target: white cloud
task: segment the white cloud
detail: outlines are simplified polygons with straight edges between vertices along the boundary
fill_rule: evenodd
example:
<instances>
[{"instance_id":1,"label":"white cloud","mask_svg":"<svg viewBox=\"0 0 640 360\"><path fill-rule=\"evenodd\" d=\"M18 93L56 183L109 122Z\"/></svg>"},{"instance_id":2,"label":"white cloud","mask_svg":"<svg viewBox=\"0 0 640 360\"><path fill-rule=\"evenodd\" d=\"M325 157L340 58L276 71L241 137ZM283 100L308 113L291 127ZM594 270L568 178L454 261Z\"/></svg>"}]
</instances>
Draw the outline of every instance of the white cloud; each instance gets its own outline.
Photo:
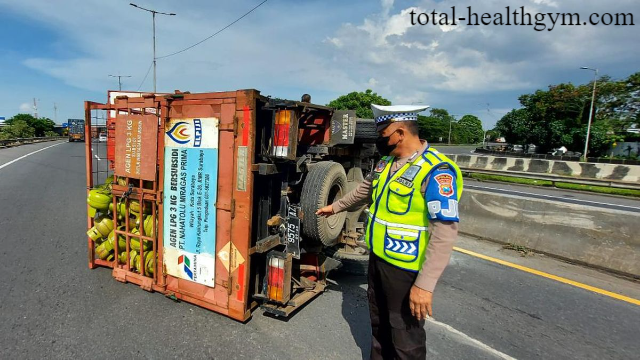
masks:
<instances>
[{"instance_id":1,"label":"white cloud","mask_svg":"<svg viewBox=\"0 0 640 360\"><path fill-rule=\"evenodd\" d=\"M556 1L550 0L532 0L534 3L542 5L547 5L553 7L558 7L558 3Z\"/></svg>"},{"instance_id":2,"label":"white cloud","mask_svg":"<svg viewBox=\"0 0 640 360\"><path fill-rule=\"evenodd\" d=\"M332 67L330 59L324 56L323 47L339 47L341 39L331 39L322 25L334 16L330 13L322 13L304 3L282 4L270 2L219 35L187 52L157 62L158 91L188 90L193 92L245 88L257 88L268 94L298 98L302 92L346 93L360 87L365 82L352 79L344 69ZM45 24L64 37L66 53L63 57L44 54L23 60L23 65L58 79L69 85L87 90L104 92L117 87L117 82L106 75L117 72L134 75L129 79L123 79L123 88L136 91L151 62L151 17L123 2L107 2L95 0L81 2L71 1L42 2L37 0L26 0L19 2L0 1L0 5ZM178 50L198 41L226 25L256 4L248 1L227 2L222 11L220 4L204 3L191 6L178 6L176 2L163 1L153 6L163 10L178 12L176 17L158 17L156 21L158 57ZM90 14L110 14L110 21L97 21ZM149 91L152 87L152 72L141 89ZM315 13L313 18L292 15L301 13ZM287 88L289 93L273 93L281 88Z\"/></svg>"},{"instance_id":3,"label":"white cloud","mask_svg":"<svg viewBox=\"0 0 640 360\"><path fill-rule=\"evenodd\" d=\"M394 3L394 0L381 0L382 8L382 12L383 16L388 16L389 13L393 7Z\"/></svg>"},{"instance_id":4,"label":"white cloud","mask_svg":"<svg viewBox=\"0 0 640 360\"><path fill-rule=\"evenodd\" d=\"M20 113L31 113L33 109L31 104L27 103L22 103L21 105L20 103L19 109Z\"/></svg>"},{"instance_id":5,"label":"white cloud","mask_svg":"<svg viewBox=\"0 0 640 360\"><path fill-rule=\"evenodd\" d=\"M633 42L632 31L613 27L573 27L556 25L553 31L535 31L532 26L469 26L462 21L457 25L410 25L410 13L450 12L451 5L466 11L468 4L460 0L448 1L445 7L441 1L423 0L402 9L392 10L387 1L383 1L381 14L368 15L360 24L345 24L330 36L334 45L351 64L358 63L362 73L374 74L380 85L389 85L396 97L409 99L416 92L446 91L452 94L465 94L500 92L524 92L529 89L550 84L550 69L574 68L576 59L581 59L580 63L596 63L600 61L613 61L610 57L612 53L620 56L620 61L630 61L633 57L625 53ZM557 2L549 0L529 0L525 7L528 12L579 12L587 17L591 12L611 12L612 8L595 1L588 2L573 0L563 2L561 10ZM506 6L514 7L508 0L497 0L490 3L474 4L473 11L490 13L505 12ZM616 8L628 11L640 8L633 0L623 0ZM347 62L339 62L338 66L348 66ZM632 52L638 55L638 48Z\"/></svg>"},{"instance_id":6,"label":"white cloud","mask_svg":"<svg viewBox=\"0 0 640 360\"><path fill-rule=\"evenodd\" d=\"M361 2L335 2L327 12L325 2L270 2L216 37L182 54L158 61L158 91L188 90L194 92L255 87L272 96L297 98L304 92L312 94L315 101L324 103L344 93L371 88L396 103L422 103L437 107L450 108L452 113L471 112L486 113L484 103L489 102L500 108L516 107L518 95L559 82L591 80L576 69L583 65L598 67L603 74L638 72L637 59L640 55L635 27L575 26L556 26L555 30L538 32L527 26L411 25L410 12L447 12L455 5L459 16L464 16L469 5L478 13L504 12L507 5L515 7L509 0L470 3L461 1L419 0L407 1L379 0L365 13ZM44 52L17 62L75 88L100 94L117 87L117 82L106 75L118 72L134 76L123 80L123 89L136 90L151 62L151 16L129 6L127 1L86 0L82 1L0 0L0 7L12 14L30 19L55 34L57 52ZM248 0L179 4L166 0L158 0L152 5L163 11L176 11L178 16L157 18L158 56L186 47L221 28L256 4ZM593 12L620 12L640 14L640 3L636 0L620 0L614 3L591 0L524 0L521 5L529 12L579 12L586 17ZM98 14L109 14L109 21L95 21ZM152 79L150 74L142 89L151 90ZM12 103L35 96L30 94ZM82 97L75 101L80 109Z\"/></svg>"}]
</instances>

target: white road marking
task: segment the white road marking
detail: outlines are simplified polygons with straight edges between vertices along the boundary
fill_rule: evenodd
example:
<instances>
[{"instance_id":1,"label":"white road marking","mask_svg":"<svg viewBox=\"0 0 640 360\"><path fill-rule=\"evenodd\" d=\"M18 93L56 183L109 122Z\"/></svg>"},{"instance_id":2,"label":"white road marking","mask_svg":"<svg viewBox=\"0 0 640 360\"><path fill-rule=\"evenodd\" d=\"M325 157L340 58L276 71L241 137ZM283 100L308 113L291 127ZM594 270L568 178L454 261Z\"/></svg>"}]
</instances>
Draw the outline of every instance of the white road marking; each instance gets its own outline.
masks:
<instances>
[{"instance_id":1,"label":"white road marking","mask_svg":"<svg viewBox=\"0 0 640 360\"><path fill-rule=\"evenodd\" d=\"M94 154L94 157L98 160L100 161L101 160L98 156Z\"/></svg>"},{"instance_id":2,"label":"white road marking","mask_svg":"<svg viewBox=\"0 0 640 360\"><path fill-rule=\"evenodd\" d=\"M538 197L543 197L553 199L559 199L566 200L566 198L556 196L541 194L532 193L519 191L508 189L504 189L488 187L472 185L467 185L464 187L479 189L485 189L503 191L525 195L532 195ZM578 199L573 198L572 201L603 205L626 208L637 210L640 210L640 207L636 207L624 205L608 203L592 201L588 200Z\"/></svg>"},{"instance_id":3,"label":"white road marking","mask_svg":"<svg viewBox=\"0 0 640 360\"><path fill-rule=\"evenodd\" d=\"M437 321L430 317L426 320L433 324L441 327L445 329L450 332L462 337L467 340L474 344L480 348L502 359L509 360L516 360L512 357L495 349L484 343L454 328L447 324Z\"/></svg>"},{"instance_id":4,"label":"white road marking","mask_svg":"<svg viewBox=\"0 0 640 360\"><path fill-rule=\"evenodd\" d=\"M65 142L60 142L60 143L49 146L46 147L32 152L22 156L18 158L6 163L2 165L0 165L0 169L1 169L14 163L29 156L39 152L50 148L56 146L63 144Z\"/></svg>"}]
</instances>

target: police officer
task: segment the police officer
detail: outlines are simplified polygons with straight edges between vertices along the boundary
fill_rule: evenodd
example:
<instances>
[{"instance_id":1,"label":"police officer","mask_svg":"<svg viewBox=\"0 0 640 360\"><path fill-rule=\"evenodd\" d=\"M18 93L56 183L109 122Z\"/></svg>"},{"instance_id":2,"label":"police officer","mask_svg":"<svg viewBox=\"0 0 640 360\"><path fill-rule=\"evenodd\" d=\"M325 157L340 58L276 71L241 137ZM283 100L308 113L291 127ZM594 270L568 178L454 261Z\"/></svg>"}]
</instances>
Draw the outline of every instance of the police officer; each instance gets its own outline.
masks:
<instances>
[{"instance_id":1,"label":"police officer","mask_svg":"<svg viewBox=\"0 0 640 360\"><path fill-rule=\"evenodd\" d=\"M432 316L432 297L435 286L449 260L458 229L458 203L463 189L462 176L457 164L418 137L417 114L429 107L401 105L397 106L372 106L379 136L376 145L382 157L373 170L358 187L338 201L318 210L316 214L327 216L365 204L370 204L365 240L370 250L368 273L368 295L372 332L371 359L424 359L426 355L426 337L424 322L427 316Z\"/></svg>"}]
</instances>

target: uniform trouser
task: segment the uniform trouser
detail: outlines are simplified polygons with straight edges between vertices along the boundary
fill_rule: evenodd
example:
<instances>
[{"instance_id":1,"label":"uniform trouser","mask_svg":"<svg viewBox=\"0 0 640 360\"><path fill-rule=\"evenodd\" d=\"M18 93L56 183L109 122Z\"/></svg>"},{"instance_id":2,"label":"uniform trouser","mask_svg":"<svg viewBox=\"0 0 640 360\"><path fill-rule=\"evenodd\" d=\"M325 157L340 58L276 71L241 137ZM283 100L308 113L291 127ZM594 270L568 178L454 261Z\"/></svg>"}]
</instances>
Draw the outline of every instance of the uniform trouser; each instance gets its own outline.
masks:
<instances>
[{"instance_id":1,"label":"uniform trouser","mask_svg":"<svg viewBox=\"0 0 640 360\"><path fill-rule=\"evenodd\" d=\"M411 313L409 305L409 296L410 290L418 274L400 269L389 264L371 252L368 270L368 295L372 332L371 359L426 359L426 334L424 328L424 320L418 321Z\"/></svg>"}]
</instances>

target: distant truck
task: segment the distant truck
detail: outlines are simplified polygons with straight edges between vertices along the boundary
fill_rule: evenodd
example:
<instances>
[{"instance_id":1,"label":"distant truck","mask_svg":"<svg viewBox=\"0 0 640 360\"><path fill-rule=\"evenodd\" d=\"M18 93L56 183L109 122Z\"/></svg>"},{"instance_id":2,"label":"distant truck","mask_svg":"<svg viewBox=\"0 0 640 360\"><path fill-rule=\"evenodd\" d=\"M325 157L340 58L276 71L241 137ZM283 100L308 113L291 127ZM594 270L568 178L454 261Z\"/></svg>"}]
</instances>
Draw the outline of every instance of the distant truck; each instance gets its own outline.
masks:
<instances>
[{"instance_id":1,"label":"distant truck","mask_svg":"<svg viewBox=\"0 0 640 360\"><path fill-rule=\"evenodd\" d=\"M80 141L85 142L85 121L81 119L69 119L68 123L69 125L68 140L69 142Z\"/></svg>"}]
</instances>

